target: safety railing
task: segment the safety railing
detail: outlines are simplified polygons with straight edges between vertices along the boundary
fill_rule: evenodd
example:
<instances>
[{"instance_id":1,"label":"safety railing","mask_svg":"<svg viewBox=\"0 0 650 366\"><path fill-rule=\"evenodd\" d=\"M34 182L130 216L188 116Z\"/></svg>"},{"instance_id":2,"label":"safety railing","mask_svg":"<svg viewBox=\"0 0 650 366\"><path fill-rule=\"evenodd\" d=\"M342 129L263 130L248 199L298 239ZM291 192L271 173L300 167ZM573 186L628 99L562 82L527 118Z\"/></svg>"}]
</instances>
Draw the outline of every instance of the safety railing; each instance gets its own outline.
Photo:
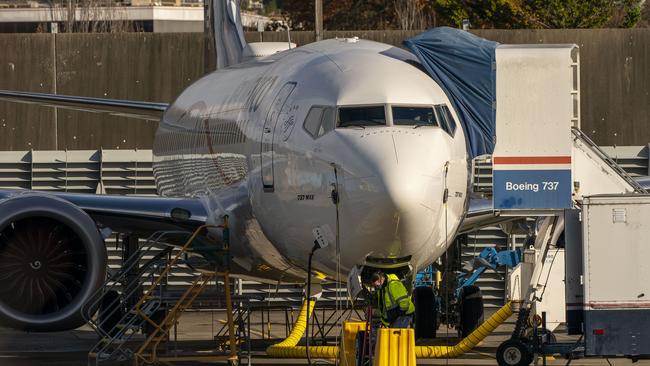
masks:
<instances>
[{"instance_id":1,"label":"safety railing","mask_svg":"<svg viewBox=\"0 0 650 366\"><path fill-rule=\"evenodd\" d=\"M622 168L606 153L597 145L583 132L579 128L572 128L572 132L576 139L578 139L582 141L595 153L612 169L624 180L633 188L635 192L640 193L647 193L647 191L636 181Z\"/></svg>"},{"instance_id":2,"label":"safety railing","mask_svg":"<svg viewBox=\"0 0 650 366\"><path fill-rule=\"evenodd\" d=\"M148 244L126 260L121 270L110 277L106 283L92 298L85 307L84 312L86 318L101 338L89 354L89 363L99 364L104 361L118 362L133 359L137 362L154 363L162 361L157 352L158 346L166 339L170 329L185 310L190 307L203 290L218 276L224 277L224 293L228 315L230 342L230 355L211 356L210 360L232 360L237 358L237 353L233 330L232 305L230 298L228 230L226 217L223 225L205 225L200 227L191 234L187 232L160 232L153 235L147 242ZM187 253L199 251L225 260L212 263L215 270L202 272L168 310L165 304L171 300L165 293L165 284L170 273L184 263ZM204 232L215 229L222 230L223 245L206 245ZM127 342L134 343L141 332L145 334L144 340L134 353L132 347L125 346ZM173 255L168 243L184 242ZM168 248L160 252L155 252L154 248L165 244ZM101 309L96 317L92 315L96 308Z\"/></svg>"}]
</instances>

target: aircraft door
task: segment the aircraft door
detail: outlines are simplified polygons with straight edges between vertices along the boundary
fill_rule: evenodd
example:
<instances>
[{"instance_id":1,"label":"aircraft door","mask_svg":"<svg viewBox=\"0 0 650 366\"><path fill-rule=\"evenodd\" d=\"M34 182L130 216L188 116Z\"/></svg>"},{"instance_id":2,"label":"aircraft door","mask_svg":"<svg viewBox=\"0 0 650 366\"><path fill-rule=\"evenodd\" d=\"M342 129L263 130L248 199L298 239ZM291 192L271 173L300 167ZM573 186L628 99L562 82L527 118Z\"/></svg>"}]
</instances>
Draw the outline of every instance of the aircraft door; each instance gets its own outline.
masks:
<instances>
[{"instance_id":1,"label":"aircraft door","mask_svg":"<svg viewBox=\"0 0 650 366\"><path fill-rule=\"evenodd\" d=\"M289 82L284 85L276 96L268 112L264 123L261 146L261 170L263 186L265 192L273 192L274 188L273 156L274 146L274 137L278 119L287 100L296 86L296 82Z\"/></svg>"}]
</instances>

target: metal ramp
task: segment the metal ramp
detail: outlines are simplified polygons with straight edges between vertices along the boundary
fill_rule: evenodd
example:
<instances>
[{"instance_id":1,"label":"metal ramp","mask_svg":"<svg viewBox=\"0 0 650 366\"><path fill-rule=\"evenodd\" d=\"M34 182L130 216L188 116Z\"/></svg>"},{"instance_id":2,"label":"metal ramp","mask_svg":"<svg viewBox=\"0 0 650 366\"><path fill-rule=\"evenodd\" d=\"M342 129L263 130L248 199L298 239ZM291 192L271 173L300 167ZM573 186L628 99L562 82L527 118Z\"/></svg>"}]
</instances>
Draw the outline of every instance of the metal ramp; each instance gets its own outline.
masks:
<instances>
[{"instance_id":1,"label":"metal ramp","mask_svg":"<svg viewBox=\"0 0 650 366\"><path fill-rule=\"evenodd\" d=\"M238 359L233 318L233 309L230 294L228 229L226 216L223 226L203 225L193 233L183 232L160 232L149 238L144 246L127 259L122 269L110 277L104 287L100 288L85 308L84 314L88 323L96 332L100 338L88 355L88 365L98 365L105 362L120 362L131 361L135 364L150 364L162 362L187 361L234 361ZM218 352L203 352L199 354L185 354L181 355L161 352L159 346L168 340L169 331L203 291L216 282L217 276L223 279L228 331L228 346ZM211 270L203 270L182 295L169 304L171 299L165 290L168 276L182 264L187 263L189 252L202 254ZM225 239L221 245L206 242L203 234L216 229L221 230L221 237ZM172 257L170 245L163 251L155 250L163 243L178 242L178 238L184 238L184 243ZM99 309L97 316L93 316L94 309Z\"/></svg>"},{"instance_id":2,"label":"metal ramp","mask_svg":"<svg viewBox=\"0 0 650 366\"><path fill-rule=\"evenodd\" d=\"M574 127L572 130L573 139L574 177L574 181L578 182L579 186L575 187L580 197L589 195L607 193L647 193L645 189L636 181L617 163L585 134L579 129Z\"/></svg>"}]
</instances>

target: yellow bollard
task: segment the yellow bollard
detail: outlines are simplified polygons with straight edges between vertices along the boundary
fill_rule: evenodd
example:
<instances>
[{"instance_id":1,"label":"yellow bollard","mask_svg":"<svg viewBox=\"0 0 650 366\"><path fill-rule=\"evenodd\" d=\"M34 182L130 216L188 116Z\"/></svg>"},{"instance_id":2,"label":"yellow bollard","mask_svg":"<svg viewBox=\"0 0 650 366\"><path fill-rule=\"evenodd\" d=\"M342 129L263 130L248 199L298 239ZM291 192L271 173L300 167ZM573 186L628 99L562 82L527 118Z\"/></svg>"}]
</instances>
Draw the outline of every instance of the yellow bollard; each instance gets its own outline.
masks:
<instances>
[{"instance_id":1,"label":"yellow bollard","mask_svg":"<svg viewBox=\"0 0 650 366\"><path fill-rule=\"evenodd\" d=\"M377 343L375 347L375 353L373 366L416 366L415 347L415 338L413 329L402 329L382 328L378 330L378 336Z\"/></svg>"},{"instance_id":2,"label":"yellow bollard","mask_svg":"<svg viewBox=\"0 0 650 366\"><path fill-rule=\"evenodd\" d=\"M341 366L354 366L356 357L355 350L356 352L355 346L357 333L365 331L366 327L366 322L352 322L348 321L343 323L341 349L339 352L340 362L341 360Z\"/></svg>"}]
</instances>

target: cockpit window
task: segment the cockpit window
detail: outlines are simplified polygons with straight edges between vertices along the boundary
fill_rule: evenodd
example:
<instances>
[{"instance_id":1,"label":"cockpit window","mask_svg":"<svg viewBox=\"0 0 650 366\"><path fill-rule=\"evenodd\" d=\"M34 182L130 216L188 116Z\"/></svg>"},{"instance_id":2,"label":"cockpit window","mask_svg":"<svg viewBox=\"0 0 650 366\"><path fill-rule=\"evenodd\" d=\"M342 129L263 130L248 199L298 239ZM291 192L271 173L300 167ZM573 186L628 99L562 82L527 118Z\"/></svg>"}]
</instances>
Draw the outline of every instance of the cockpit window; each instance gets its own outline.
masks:
<instances>
[{"instance_id":1,"label":"cockpit window","mask_svg":"<svg viewBox=\"0 0 650 366\"><path fill-rule=\"evenodd\" d=\"M395 125L409 125L438 126L433 108L429 107L401 107L395 106L392 107L393 123Z\"/></svg>"},{"instance_id":2,"label":"cockpit window","mask_svg":"<svg viewBox=\"0 0 650 366\"><path fill-rule=\"evenodd\" d=\"M329 107L316 106L311 108L304 122L304 128L313 138L317 138L326 134L334 129L334 114L335 108Z\"/></svg>"},{"instance_id":3,"label":"cockpit window","mask_svg":"<svg viewBox=\"0 0 650 366\"><path fill-rule=\"evenodd\" d=\"M322 122L319 130L318 137L326 134L334 129L335 121L335 113L336 109L333 107L326 107L323 112L322 118Z\"/></svg>"},{"instance_id":4,"label":"cockpit window","mask_svg":"<svg viewBox=\"0 0 650 366\"><path fill-rule=\"evenodd\" d=\"M304 128L312 137L316 138L318 134L321 125L321 121L324 108L320 107L312 107L309 112L305 120L304 124Z\"/></svg>"},{"instance_id":5,"label":"cockpit window","mask_svg":"<svg viewBox=\"0 0 650 366\"><path fill-rule=\"evenodd\" d=\"M438 120L440 125L446 132L452 136L454 136L456 129L456 124L453 118L449 109L446 105L436 105L435 108Z\"/></svg>"},{"instance_id":6,"label":"cockpit window","mask_svg":"<svg viewBox=\"0 0 650 366\"><path fill-rule=\"evenodd\" d=\"M351 127L355 126L359 127L372 126L386 126L386 118L384 106L350 107L341 107L338 111L338 120L337 127Z\"/></svg>"}]
</instances>

